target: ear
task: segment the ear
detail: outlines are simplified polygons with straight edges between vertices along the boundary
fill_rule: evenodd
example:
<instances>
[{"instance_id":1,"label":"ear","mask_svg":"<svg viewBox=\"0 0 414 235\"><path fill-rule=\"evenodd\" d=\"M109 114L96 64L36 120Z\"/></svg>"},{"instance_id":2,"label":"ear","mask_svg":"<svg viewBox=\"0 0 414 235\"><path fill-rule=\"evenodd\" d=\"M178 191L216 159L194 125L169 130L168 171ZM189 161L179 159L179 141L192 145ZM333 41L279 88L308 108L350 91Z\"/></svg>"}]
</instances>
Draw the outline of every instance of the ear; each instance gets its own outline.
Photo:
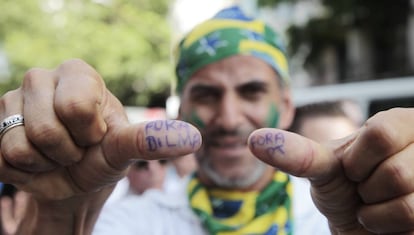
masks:
<instances>
[{"instance_id":1,"label":"ear","mask_svg":"<svg viewBox=\"0 0 414 235\"><path fill-rule=\"evenodd\" d=\"M288 129L292 123L295 112L295 107L293 103L292 96L289 88L287 87L282 90L281 103L280 112L280 116L279 127L277 128L284 129Z\"/></svg>"}]
</instances>

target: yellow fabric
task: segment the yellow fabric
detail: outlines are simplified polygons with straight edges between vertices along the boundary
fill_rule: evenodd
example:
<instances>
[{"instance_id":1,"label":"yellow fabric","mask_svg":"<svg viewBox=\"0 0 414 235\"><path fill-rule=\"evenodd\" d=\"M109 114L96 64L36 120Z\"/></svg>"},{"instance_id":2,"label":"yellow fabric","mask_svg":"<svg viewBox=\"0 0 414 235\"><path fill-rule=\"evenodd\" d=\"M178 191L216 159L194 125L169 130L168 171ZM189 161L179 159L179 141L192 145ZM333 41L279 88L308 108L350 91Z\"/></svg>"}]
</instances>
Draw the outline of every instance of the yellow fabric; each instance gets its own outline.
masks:
<instances>
[{"instance_id":1,"label":"yellow fabric","mask_svg":"<svg viewBox=\"0 0 414 235\"><path fill-rule=\"evenodd\" d=\"M250 192L222 190L218 189L206 189L194 176L189 184L188 189L191 205L193 209L200 218L205 226L210 230L210 234L222 235L259 234L287 235L292 233L292 228L291 219L292 221L291 207L292 187L288 175L278 171L274 174L273 181L267 187L268 191L264 192L255 191ZM214 215L213 205L216 200L222 203L233 203L236 205L240 205L237 209L234 214L230 214L226 217L218 217ZM257 209L264 205L264 209ZM263 196L264 193L268 194Z\"/></svg>"},{"instance_id":2,"label":"yellow fabric","mask_svg":"<svg viewBox=\"0 0 414 235\"><path fill-rule=\"evenodd\" d=\"M206 35L212 32L226 28L239 28L245 30L250 30L261 34L264 30L264 24L258 21L244 22L245 21L226 20L217 20L211 21L207 21L197 26L194 30L189 33L184 42L183 46L188 47L195 42Z\"/></svg>"}]
</instances>

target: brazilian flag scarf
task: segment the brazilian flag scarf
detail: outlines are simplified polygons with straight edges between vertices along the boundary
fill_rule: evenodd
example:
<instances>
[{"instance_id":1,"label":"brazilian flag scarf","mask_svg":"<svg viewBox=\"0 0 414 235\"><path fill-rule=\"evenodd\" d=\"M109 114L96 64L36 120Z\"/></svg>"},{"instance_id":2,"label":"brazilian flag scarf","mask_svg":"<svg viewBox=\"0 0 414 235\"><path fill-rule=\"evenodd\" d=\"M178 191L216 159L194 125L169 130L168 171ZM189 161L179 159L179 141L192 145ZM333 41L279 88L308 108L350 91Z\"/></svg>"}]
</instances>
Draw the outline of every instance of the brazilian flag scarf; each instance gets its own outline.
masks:
<instances>
[{"instance_id":1,"label":"brazilian flag scarf","mask_svg":"<svg viewBox=\"0 0 414 235\"><path fill-rule=\"evenodd\" d=\"M239 191L217 190L207 190L199 181L194 174L188 186L188 191L190 203L193 210L200 219L204 226L211 235L272 235L292 235L293 231L291 207L291 203L292 187L288 175L278 171L274 175L273 180L261 191L243 192Z\"/></svg>"}]
</instances>

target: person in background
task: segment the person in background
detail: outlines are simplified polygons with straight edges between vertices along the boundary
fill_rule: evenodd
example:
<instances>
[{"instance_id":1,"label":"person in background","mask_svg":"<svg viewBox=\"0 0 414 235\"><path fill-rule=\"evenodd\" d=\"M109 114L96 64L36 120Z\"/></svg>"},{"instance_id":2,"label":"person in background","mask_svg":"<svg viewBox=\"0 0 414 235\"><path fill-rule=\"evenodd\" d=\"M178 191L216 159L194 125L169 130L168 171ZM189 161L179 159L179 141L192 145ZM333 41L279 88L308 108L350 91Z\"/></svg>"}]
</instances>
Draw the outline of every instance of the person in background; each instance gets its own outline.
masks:
<instances>
[{"instance_id":1,"label":"person in background","mask_svg":"<svg viewBox=\"0 0 414 235\"><path fill-rule=\"evenodd\" d=\"M169 160L169 165L167 168L167 173L166 180L165 189L167 193L178 193L182 192L183 188L187 181L190 176L196 171L197 167L197 162L193 153L183 156L173 158Z\"/></svg>"},{"instance_id":2,"label":"person in background","mask_svg":"<svg viewBox=\"0 0 414 235\"><path fill-rule=\"evenodd\" d=\"M170 184L166 184L167 168L167 160L139 160L130 165L127 175L129 186L128 192L115 201L107 202L103 208L97 221L94 230L92 234L101 235L111 235L116 231L122 234L134 234L144 231L135 229L137 224L143 227L149 227L149 231L157 231L156 227L151 228L151 224L146 222L149 218L142 218L142 214L145 214L151 218L155 219L161 224L167 224L171 226L171 230L177 229L177 225L173 215L172 219L162 220L172 213L181 213L178 208L182 208L183 198L181 196L176 196L175 192L176 188L173 189L166 187ZM154 232L149 233L154 235Z\"/></svg>"},{"instance_id":3,"label":"person in background","mask_svg":"<svg viewBox=\"0 0 414 235\"><path fill-rule=\"evenodd\" d=\"M146 191L150 189L154 189L163 190L166 174L166 168L167 160L151 160L153 161L138 160L130 166L127 176L129 183L129 188L132 194L141 195Z\"/></svg>"},{"instance_id":4,"label":"person in background","mask_svg":"<svg viewBox=\"0 0 414 235\"><path fill-rule=\"evenodd\" d=\"M27 205L29 196L29 194L23 191L17 189L12 185L8 184L4 184L2 188L0 200L1 230L0 234L5 235L12 235L16 234L18 228L22 222L27 209Z\"/></svg>"},{"instance_id":5,"label":"person in background","mask_svg":"<svg viewBox=\"0 0 414 235\"><path fill-rule=\"evenodd\" d=\"M316 234L300 226L309 221L301 221L293 212L294 202L304 196L292 191L294 187L288 174L310 179L312 198L315 205L327 219L332 234L346 235L385 234L411 234L414 230L414 221L412 213L414 206L414 193L412 169L414 109L394 109L380 113L369 119L360 130L339 141L320 143L294 133L283 130L290 126L294 113L289 84L288 63L280 36L262 22L245 15L237 6L219 12L216 16L194 28L179 44L177 66L177 89L181 96L180 119L151 121L140 124L129 124L121 103L108 91L99 75L91 66L80 60L68 60L53 70L33 69L26 74L21 87L9 92L0 99L1 135L0 181L12 183L22 190L30 192L30 206L35 209L27 210L25 226L19 226L17 234L90 234L102 209L116 182L126 174L128 166L136 160L162 159L194 153L198 161L198 168L187 183L187 190L181 198L182 205L174 210L168 211L142 205L138 208L140 217L115 217L112 222L128 218L128 226L118 234Z\"/></svg>"},{"instance_id":6,"label":"person in background","mask_svg":"<svg viewBox=\"0 0 414 235\"><path fill-rule=\"evenodd\" d=\"M334 101L329 101L306 104L302 106L297 107L295 111L295 116L289 130L296 133L319 142L332 140L345 137L356 131L362 125L362 111L355 102L348 100L336 100Z\"/></svg>"},{"instance_id":7,"label":"person in background","mask_svg":"<svg viewBox=\"0 0 414 235\"><path fill-rule=\"evenodd\" d=\"M362 119L362 111L357 103L351 100L335 100L333 101L324 101L306 104L296 107L295 111L295 115L291 125L289 131L294 132L308 138L318 142L326 142L345 137L355 132L363 122ZM308 211L305 208L309 207L309 199L307 200L299 200L295 202L298 205L293 213L303 216L299 221L313 221L315 222L306 224L316 225L316 227L309 227L308 230L315 231L315 234L322 234L318 229L322 228L317 224L326 223L326 218L321 215L323 214L313 214L301 213L302 210ZM294 182L294 192L303 195L309 195L310 185L309 180L292 176L291 178ZM301 226L307 226L305 224Z\"/></svg>"}]
</instances>

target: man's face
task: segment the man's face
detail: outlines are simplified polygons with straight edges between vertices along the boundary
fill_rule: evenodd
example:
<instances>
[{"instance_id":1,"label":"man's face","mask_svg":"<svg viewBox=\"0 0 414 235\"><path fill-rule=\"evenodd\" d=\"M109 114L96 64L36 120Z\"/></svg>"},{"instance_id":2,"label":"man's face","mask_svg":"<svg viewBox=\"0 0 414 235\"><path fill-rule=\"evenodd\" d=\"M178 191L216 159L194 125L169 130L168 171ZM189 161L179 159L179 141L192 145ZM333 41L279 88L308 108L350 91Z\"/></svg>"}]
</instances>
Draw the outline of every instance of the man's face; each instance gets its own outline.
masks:
<instances>
[{"instance_id":1,"label":"man's face","mask_svg":"<svg viewBox=\"0 0 414 235\"><path fill-rule=\"evenodd\" d=\"M194 74L185 86L182 95L180 114L181 118L193 124L199 128L203 138L203 145L196 154L199 163L200 173L205 175L216 184L226 187L246 187L256 182L262 175L268 167L254 157L248 148L247 141L249 134L256 129L264 127L272 127L287 128L291 121L292 107L288 91L280 88L278 76L270 66L261 60L250 56L237 55L222 60L204 67Z\"/></svg>"}]
</instances>

